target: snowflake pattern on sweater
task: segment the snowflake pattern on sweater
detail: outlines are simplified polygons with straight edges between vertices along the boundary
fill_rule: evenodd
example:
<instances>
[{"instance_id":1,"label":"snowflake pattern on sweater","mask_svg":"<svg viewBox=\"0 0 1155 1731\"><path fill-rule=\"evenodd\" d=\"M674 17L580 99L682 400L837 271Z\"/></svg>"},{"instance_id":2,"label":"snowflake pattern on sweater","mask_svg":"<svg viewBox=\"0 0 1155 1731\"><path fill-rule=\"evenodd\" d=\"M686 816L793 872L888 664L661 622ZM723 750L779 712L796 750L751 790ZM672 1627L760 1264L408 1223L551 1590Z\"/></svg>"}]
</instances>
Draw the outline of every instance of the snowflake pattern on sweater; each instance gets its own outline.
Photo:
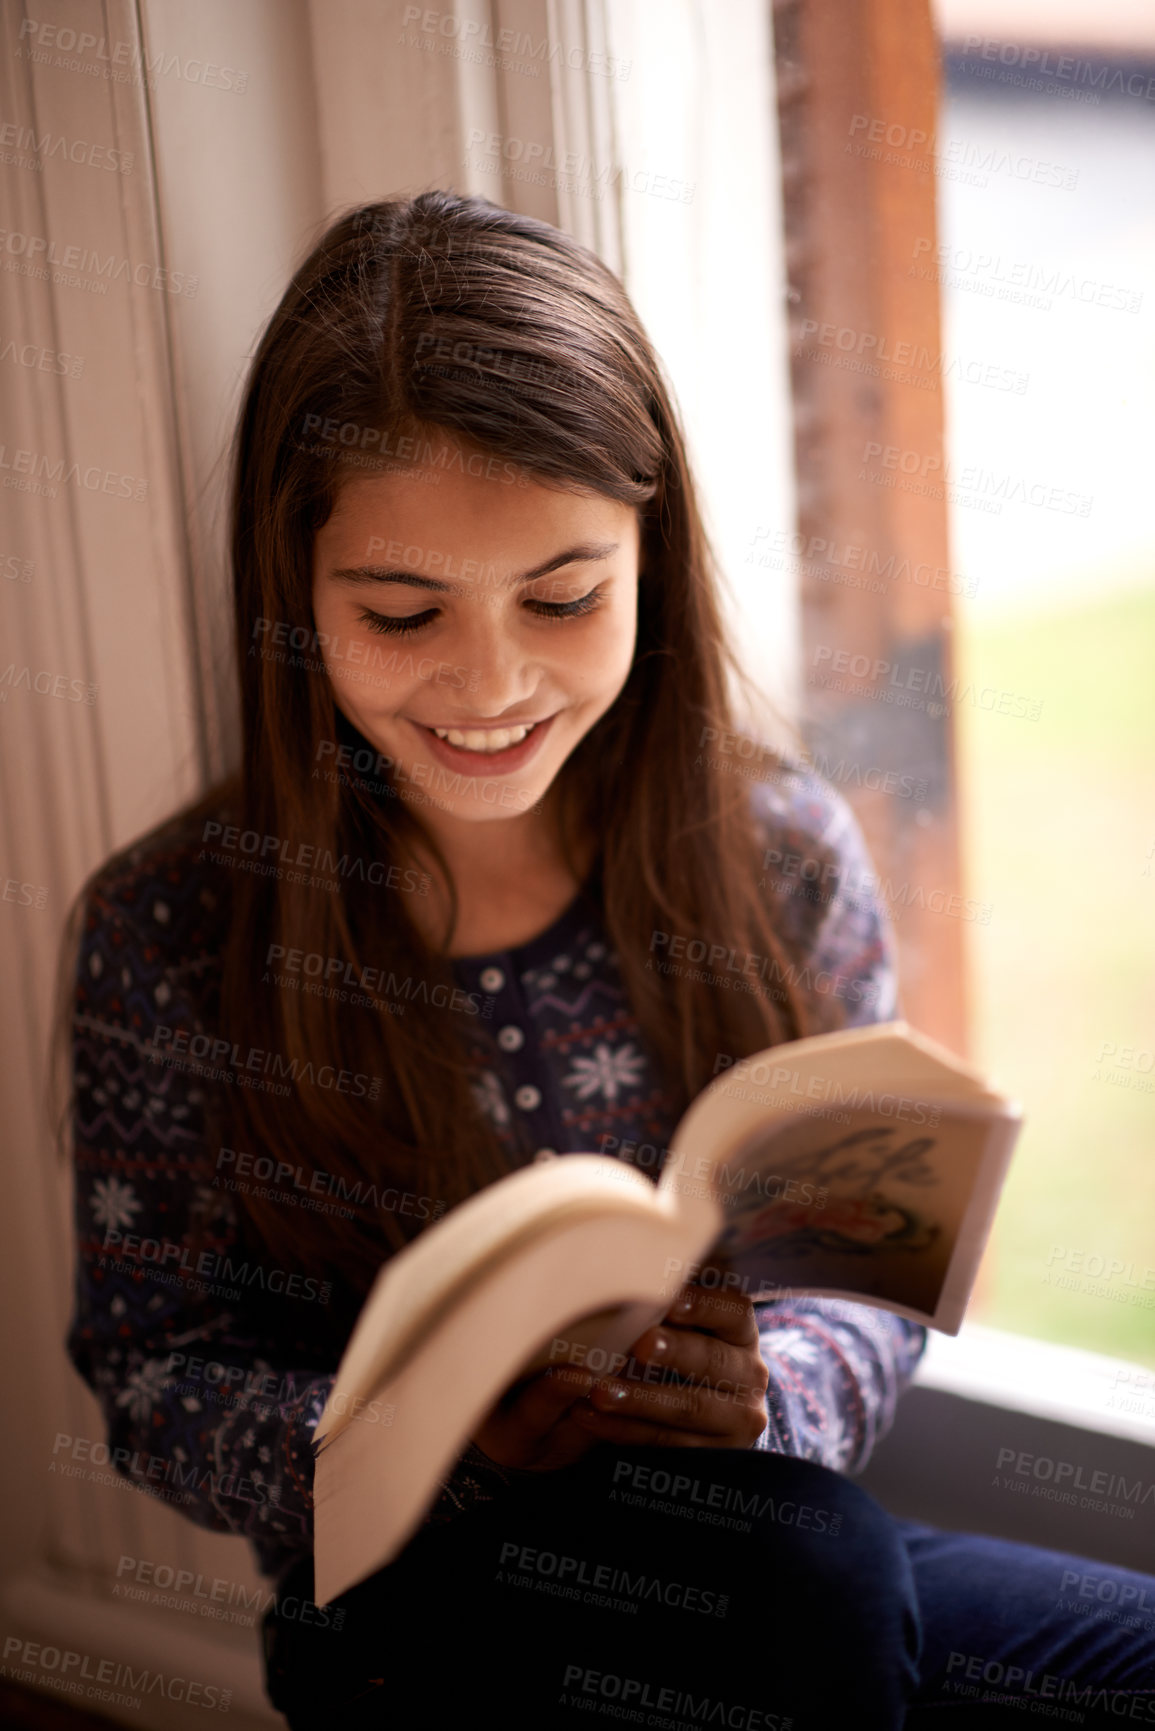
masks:
<instances>
[{"instance_id":1,"label":"snowflake pattern on sweater","mask_svg":"<svg viewBox=\"0 0 1155 1731\"><path fill-rule=\"evenodd\" d=\"M129 1481L169 1502L202 1526L247 1537L263 1573L278 1576L312 1545L313 1432L331 1388L341 1349L323 1327L329 1284L323 1279L282 1281L271 1303L269 1271L241 1254L238 1217L205 1136L205 1087L229 898L198 862L199 829L182 817L152 832L98 876L89 897L77 964L73 1044L76 1291L67 1351L102 1406L112 1463ZM536 1148L539 1159L618 1146L664 1150L677 1122L633 1015L595 903L583 894L545 934L515 950L453 961L460 986L491 998L501 1063L476 1077L474 1095L503 1141ZM925 1330L888 1312L832 1299L797 1299L758 1305L761 1348L770 1372L767 1425L755 1447L806 1457L845 1472L860 1469L885 1431L925 1344ZM869 859L846 802L816 777L800 770L753 786L757 816L777 871L765 879L784 937L845 1002L848 1026L897 1015L892 936L885 913L870 890ZM516 1475L468 1446L426 1518L437 1524L496 1494ZM830 851L838 871L820 884L804 874L817 844Z\"/></svg>"}]
</instances>

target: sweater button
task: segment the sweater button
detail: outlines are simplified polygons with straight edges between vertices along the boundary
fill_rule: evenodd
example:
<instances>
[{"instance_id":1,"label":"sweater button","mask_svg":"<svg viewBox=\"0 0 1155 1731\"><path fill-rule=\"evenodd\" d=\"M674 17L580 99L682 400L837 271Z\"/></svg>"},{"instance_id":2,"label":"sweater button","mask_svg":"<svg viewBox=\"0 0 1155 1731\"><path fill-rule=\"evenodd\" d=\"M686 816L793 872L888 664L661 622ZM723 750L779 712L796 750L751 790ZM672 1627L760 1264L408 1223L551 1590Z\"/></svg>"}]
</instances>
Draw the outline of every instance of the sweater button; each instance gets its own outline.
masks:
<instances>
[{"instance_id":1,"label":"sweater button","mask_svg":"<svg viewBox=\"0 0 1155 1731\"><path fill-rule=\"evenodd\" d=\"M509 1025L500 1030L497 1037L500 1047L507 1052L513 1052L521 1049L525 1042L525 1036L521 1028L515 1025Z\"/></svg>"},{"instance_id":2,"label":"sweater button","mask_svg":"<svg viewBox=\"0 0 1155 1731\"><path fill-rule=\"evenodd\" d=\"M542 1097L540 1090L532 1084L525 1084L517 1089L514 1098L518 1107L526 1111L532 1111L541 1105Z\"/></svg>"},{"instance_id":3,"label":"sweater button","mask_svg":"<svg viewBox=\"0 0 1155 1731\"><path fill-rule=\"evenodd\" d=\"M497 993L505 986L505 975L501 969L494 967L488 967L482 970L479 977L481 986L487 993Z\"/></svg>"}]
</instances>

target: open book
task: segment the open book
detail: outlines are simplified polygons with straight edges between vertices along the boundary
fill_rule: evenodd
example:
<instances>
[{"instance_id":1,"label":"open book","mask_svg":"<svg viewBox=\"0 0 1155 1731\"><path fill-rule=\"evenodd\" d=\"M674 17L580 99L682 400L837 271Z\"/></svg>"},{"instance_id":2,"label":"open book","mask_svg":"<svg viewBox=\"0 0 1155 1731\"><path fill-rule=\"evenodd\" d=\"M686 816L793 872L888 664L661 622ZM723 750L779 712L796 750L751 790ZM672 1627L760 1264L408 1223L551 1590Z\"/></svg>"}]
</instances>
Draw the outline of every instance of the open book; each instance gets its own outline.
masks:
<instances>
[{"instance_id":1,"label":"open book","mask_svg":"<svg viewBox=\"0 0 1155 1731\"><path fill-rule=\"evenodd\" d=\"M315 1600L324 1604L390 1561L414 1533L475 1428L513 1383L549 1364L582 1362L595 1372L620 1368L640 1335L664 1317L682 1285L694 1281L768 1300L804 1293L839 1296L896 1312L949 1334L958 1333L1021 1120L1020 1108L936 1043L898 1021L786 1043L725 1069L692 1103L671 1140L659 1181L616 1159L572 1153L513 1172L456 1207L383 1265L353 1330L316 1432Z\"/></svg>"}]
</instances>

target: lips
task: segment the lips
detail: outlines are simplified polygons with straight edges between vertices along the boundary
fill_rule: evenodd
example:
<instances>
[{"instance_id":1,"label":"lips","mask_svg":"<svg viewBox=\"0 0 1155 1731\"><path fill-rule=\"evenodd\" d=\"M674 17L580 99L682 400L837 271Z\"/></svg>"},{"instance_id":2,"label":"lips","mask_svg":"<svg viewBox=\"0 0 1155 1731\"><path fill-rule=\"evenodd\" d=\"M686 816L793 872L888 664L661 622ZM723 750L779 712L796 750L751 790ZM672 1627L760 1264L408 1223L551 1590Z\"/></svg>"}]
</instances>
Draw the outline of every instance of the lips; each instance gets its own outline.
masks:
<instances>
[{"instance_id":1,"label":"lips","mask_svg":"<svg viewBox=\"0 0 1155 1731\"><path fill-rule=\"evenodd\" d=\"M506 775L522 767L539 749L551 726L554 716L539 721L489 729L459 728L439 728L411 722L421 739L424 750L437 761L454 770L475 775L480 771L490 775Z\"/></svg>"}]
</instances>

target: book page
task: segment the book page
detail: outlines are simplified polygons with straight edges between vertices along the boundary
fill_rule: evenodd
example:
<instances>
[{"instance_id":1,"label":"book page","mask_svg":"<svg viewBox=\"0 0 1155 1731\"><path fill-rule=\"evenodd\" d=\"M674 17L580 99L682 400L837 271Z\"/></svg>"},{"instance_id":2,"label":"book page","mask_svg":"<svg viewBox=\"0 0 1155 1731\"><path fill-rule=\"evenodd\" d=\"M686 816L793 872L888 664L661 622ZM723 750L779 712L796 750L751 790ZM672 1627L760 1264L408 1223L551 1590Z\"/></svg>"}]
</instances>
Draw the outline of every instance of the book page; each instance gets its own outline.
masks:
<instances>
[{"instance_id":1,"label":"book page","mask_svg":"<svg viewBox=\"0 0 1155 1731\"><path fill-rule=\"evenodd\" d=\"M991 1128L988 1119L944 1109L934 1122L914 1125L858 1110L779 1122L755 1134L712 1169L712 1181L723 1207L725 1224L714 1255L742 1277L742 1289L753 1296L780 1297L800 1290L833 1289L884 1299L930 1315L936 1311L965 1213L977 1183Z\"/></svg>"}]
</instances>

